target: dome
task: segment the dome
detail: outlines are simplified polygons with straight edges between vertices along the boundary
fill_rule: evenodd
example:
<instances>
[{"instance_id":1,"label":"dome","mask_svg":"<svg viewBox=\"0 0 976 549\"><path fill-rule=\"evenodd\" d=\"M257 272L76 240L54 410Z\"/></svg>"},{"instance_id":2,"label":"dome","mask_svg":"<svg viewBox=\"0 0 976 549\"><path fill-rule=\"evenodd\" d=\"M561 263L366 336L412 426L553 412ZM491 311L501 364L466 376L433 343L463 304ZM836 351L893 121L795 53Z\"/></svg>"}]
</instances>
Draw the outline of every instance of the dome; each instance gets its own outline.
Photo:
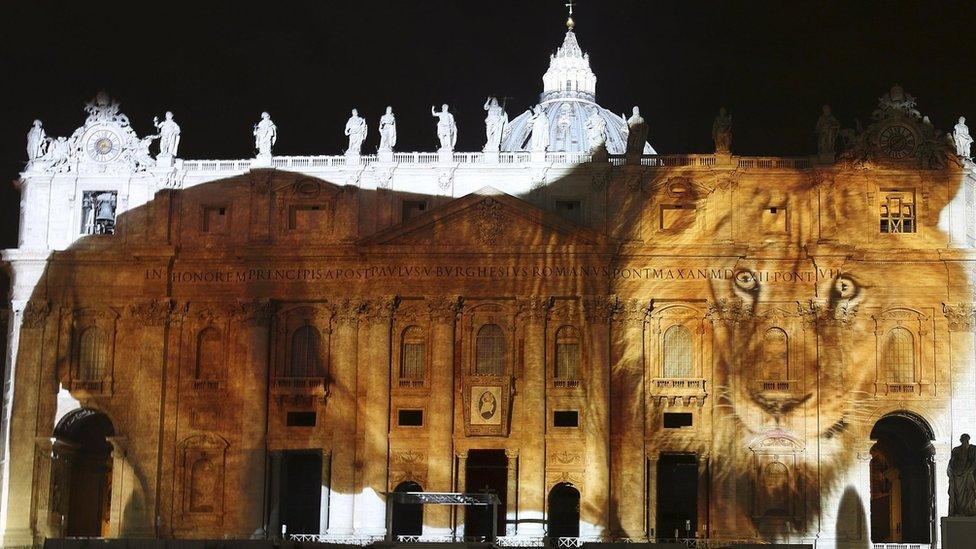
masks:
<instances>
[{"instance_id":1,"label":"dome","mask_svg":"<svg viewBox=\"0 0 976 549\"><path fill-rule=\"evenodd\" d=\"M550 128L549 151L558 152L589 152L590 148L587 135L588 119L595 114L602 119L606 129L606 146L609 154L621 154L625 152L628 133L626 119L596 104L596 77L590 67L588 54L583 53L572 29L566 32L563 43L550 58L550 65L543 78L544 88L540 98L540 104L548 119ZM527 151L531 132L532 111L526 110L506 126L501 145L503 151ZM655 154L654 149L645 142L644 154Z\"/></svg>"}]
</instances>

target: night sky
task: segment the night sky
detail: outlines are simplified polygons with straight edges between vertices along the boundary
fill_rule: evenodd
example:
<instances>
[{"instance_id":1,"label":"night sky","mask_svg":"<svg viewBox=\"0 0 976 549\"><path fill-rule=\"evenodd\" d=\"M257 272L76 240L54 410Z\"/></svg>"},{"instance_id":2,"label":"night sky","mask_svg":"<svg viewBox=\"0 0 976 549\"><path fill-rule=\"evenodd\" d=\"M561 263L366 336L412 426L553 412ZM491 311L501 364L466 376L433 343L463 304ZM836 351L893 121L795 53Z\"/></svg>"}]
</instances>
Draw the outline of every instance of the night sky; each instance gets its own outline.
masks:
<instances>
[{"instance_id":1,"label":"night sky","mask_svg":"<svg viewBox=\"0 0 976 549\"><path fill-rule=\"evenodd\" d=\"M102 89L119 101L139 135L150 134L152 117L171 109L182 128L181 158L252 158L251 127L267 109L280 130L276 155L339 154L346 144L341 131L352 107L358 107L371 127L363 153L374 153L378 140L375 123L387 104L393 106L398 118L398 151L437 149L430 105L449 102L459 125L458 151L476 151L483 145L483 102L488 94L508 97L508 113L513 117L536 101L550 54L561 43L565 29L565 0L380 0L246 3L40 2L7 2L0 28L0 51L5 99L0 105L0 180L13 181L26 162L25 137L32 120L40 117L49 136L68 135L84 121L83 104ZM976 124L976 43L973 39L975 2L727 2L579 0L576 8L577 36L597 75L597 102L619 114L638 104L650 125L649 141L661 153L710 152L710 125L719 106L726 105L735 118L733 153L749 155L807 155L815 150L813 127L822 104L828 103L845 126L868 119L879 98L894 83L901 83L938 128L950 129L959 115L970 115ZM10 184L0 184L0 247L15 247L19 194Z\"/></svg>"}]
</instances>

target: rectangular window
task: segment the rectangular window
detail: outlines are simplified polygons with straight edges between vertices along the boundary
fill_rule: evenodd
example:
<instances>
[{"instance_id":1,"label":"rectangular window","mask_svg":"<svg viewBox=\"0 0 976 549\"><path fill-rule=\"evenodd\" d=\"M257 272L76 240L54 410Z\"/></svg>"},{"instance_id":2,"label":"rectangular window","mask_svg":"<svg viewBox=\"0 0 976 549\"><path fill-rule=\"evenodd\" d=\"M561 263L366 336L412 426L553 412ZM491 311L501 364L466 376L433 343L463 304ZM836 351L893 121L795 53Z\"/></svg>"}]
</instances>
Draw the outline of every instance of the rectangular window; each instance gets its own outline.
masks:
<instances>
[{"instance_id":1,"label":"rectangular window","mask_svg":"<svg viewBox=\"0 0 976 549\"><path fill-rule=\"evenodd\" d=\"M398 426L423 426L423 410L407 409L401 409L397 411L397 422Z\"/></svg>"},{"instance_id":2,"label":"rectangular window","mask_svg":"<svg viewBox=\"0 0 976 549\"><path fill-rule=\"evenodd\" d=\"M402 215L401 222L405 222L426 212L428 206L427 201L417 200L404 200L402 203Z\"/></svg>"},{"instance_id":3,"label":"rectangular window","mask_svg":"<svg viewBox=\"0 0 976 549\"><path fill-rule=\"evenodd\" d=\"M117 191L83 191L82 196L82 205L80 233L86 235L103 235L114 234L116 230Z\"/></svg>"},{"instance_id":4,"label":"rectangular window","mask_svg":"<svg viewBox=\"0 0 976 549\"><path fill-rule=\"evenodd\" d=\"M672 204L674 205L661 205L660 216L660 227L663 230L678 231L690 228L694 225L696 212L694 206L690 205Z\"/></svg>"},{"instance_id":5,"label":"rectangular window","mask_svg":"<svg viewBox=\"0 0 976 549\"><path fill-rule=\"evenodd\" d=\"M553 412L553 423L554 427L566 427L575 428L579 426L579 416L577 411L558 410Z\"/></svg>"},{"instance_id":6,"label":"rectangular window","mask_svg":"<svg viewBox=\"0 0 976 549\"><path fill-rule=\"evenodd\" d=\"M692 413L677 413L665 412L663 415L663 427L669 429L678 429L693 426L693 417Z\"/></svg>"},{"instance_id":7,"label":"rectangular window","mask_svg":"<svg viewBox=\"0 0 976 549\"><path fill-rule=\"evenodd\" d=\"M310 232L318 230L323 222L325 214L324 208L320 205L294 205L289 209L288 229L303 232Z\"/></svg>"},{"instance_id":8,"label":"rectangular window","mask_svg":"<svg viewBox=\"0 0 976 549\"><path fill-rule=\"evenodd\" d=\"M556 200L555 205L556 213L564 218L580 224L583 222L582 207L581 201L577 200Z\"/></svg>"},{"instance_id":9,"label":"rectangular window","mask_svg":"<svg viewBox=\"0 0 976 549\"><path fill-rule=\"evenodd\" d=\"M211 234L226 234L228 227L228 221L227 208L223 206L205 206L203 209L203 232Z\"/></svg>"},{"instance_id":10,"label":"rectangular window","mask_svg":"<svg viewBox=\"0 0 976 549\"><path fill-rule=\"evenodd\" d=\"M403 343L402 361L400 375L401 380L417 381L422 382L424 377L425 345L422 343Z\"/></svg>"},{"instance_id":11,"label":"rectangular window","mask_svg":"<svg viewBox=\"0 0 976 549\"><path fill-rule=\"evenodd\" d=\"M880 233L914 233L917 229L916 220L915 197L914 190L880 189Z\"/></svg>"},{"instance_id":12,"label":"rectangular window","mask_svg":"<svg viewBox=\"0 0 976 549\"><path fill-rule=\"evenodd\" d=\"M286 426L291 427L314 427L316 423L316 412L306 412L288 412L286 418Z\"/></svg>"}]
</instances>

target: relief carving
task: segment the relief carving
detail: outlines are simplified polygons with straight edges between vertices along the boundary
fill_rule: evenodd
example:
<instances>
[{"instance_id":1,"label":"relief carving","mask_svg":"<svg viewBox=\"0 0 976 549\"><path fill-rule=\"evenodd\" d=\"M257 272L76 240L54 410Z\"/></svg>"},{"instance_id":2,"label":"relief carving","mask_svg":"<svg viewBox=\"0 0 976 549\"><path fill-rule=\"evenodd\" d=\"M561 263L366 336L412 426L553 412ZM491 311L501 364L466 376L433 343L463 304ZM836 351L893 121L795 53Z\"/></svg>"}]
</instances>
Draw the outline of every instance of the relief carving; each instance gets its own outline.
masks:
<instances>
[{"instance_id":1,"label":"relief carving","mask_svg":"<svg viewBox=\"0 0 976 549\"><path fill-rule=\"evenodd\" d=\"M338 303L335 309L334 319L337 324L341 326L355 326L358 322L360 317L363 313L366 304L363 300L347 298Z\"/></svg>"},{"instance_id":2,"label":"relief carving","mask_svg":"<svg viewBox=\"0 0 976 549\"><path fill-rule=\"evenodd\" d=\"M552 307L554 301L552 297L541 297L536 296L526 299L521 299L517 301L517 314L524 316L528 320L537 322L546 320Z\"/></svg>"},{"instance_id":3,"label":"relief carving","mask_svg":"<svg viewBox=\"0 0 976 549\"><path fill-rule=\"evenodd\" d=\"M361 312L362 319L368 323L377 322L389 322L392 318L400 302L399 296L383 296L365 300Z\"/></svg>"},{"instance_id":4,"label":"relief carving","mask_svg":"<svg viewBox=\"0 0 976 549\"><path fill-rule=\"evenodd\" d=\"M233 312L236 319L241 322L249 326L268 326L274 310L273 302L270 300L255 300L249 301L239 300L236 305Z\"/></svg>"},{"instance_id":5,"label":"relief carving","mask_svg":"<svg viewBox=\"0 0 976 549\"><path fill-rule=\"evenodd\" d=\"M974 315L976 312L972 304L960 303L956 305L943 304L943 311L949 322L949 329L953 332L960 332L973 331L974 327Z\"/></svg>"},{"instance_id":6,"label":"relief carving","mask_svg":"<svg viewBox=\"0 0 976 549\"><path fill-rule=\"evenodd\" d=\"M618 300L616 306L613 310L613 321L625 323L643 323L650 312L650 305L646 300L632 298L628 299Z\"/></svg>"},{"instance_id":7,"label":"relief carving","mask_svg":"<svg viewBox=\"0 0 976 549\"><path fill-rule=\"evenodd\" d=\"M435 322L452 323L455 321L463 306L463 298L457 296L453 297L437 296L427 300L427 306L431 321Z\"/></svg>"},{"instance_id":8,"label":"relief carving","mask_svg":"<svg viewBox=\"0 0 976 549\"><path fill-rule=\"evenodd\" d=\"M707 303L708 311L706 316L715 320L720 320L729 324L736 324L752 318L753 313L753 309L751 305L747 305L742 299L736 298L721 298L714 301L709 300Z\"/></svg>"},{"instance_id":9,"label":"relief carving","mask_svg":"<svg viewBox=\"0 0 976 549\"><path fill-rule=\"evenodd\" d=\"M508 218L500 202L492 198L487 198L476 206L476 227L479 240L486 245L493 245L504 234L508 225Z\"/></svg>"},{"instance_id":10,"label":"relief carving","mask_svg":"<svg viewBox=\"0 0 976 549\"><path fill-rule=\"evenodd\" d=\"M583 311L587 322L592 323L607 324L612 316L617 305L617 299L615 295L609 295L607 296L585 296L583 299Z\"/></svg>"},{"instance_id":11,"label":"relief carving","mask_svg":"<svg viewBox=\"0 0 976 549\"><path fill-rule=\"evenodd\" d=\"M26 305L23 311L23 327L30 329L42 328L51 310L50 302L46 300L41 301L29 301Z\"/></svg>"}]
</instances>

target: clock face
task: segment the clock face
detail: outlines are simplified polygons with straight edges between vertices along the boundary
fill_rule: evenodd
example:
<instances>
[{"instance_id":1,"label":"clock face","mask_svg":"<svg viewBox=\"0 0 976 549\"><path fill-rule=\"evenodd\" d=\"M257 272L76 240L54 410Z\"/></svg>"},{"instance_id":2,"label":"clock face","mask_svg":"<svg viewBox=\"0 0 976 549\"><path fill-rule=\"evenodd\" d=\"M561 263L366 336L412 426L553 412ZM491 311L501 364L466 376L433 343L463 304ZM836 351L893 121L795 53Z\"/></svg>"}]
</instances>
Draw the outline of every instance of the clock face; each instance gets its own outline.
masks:
<instances>
[{"instance_id":1,"label":"clock face","mask_svg":"<svg viewBox=\"0 0 976 549\"><path fill-rule=\"evenodd\" d=\"M890 158L898 160L907 158L914 153L917 145L917 141L914 133L911 129L904 125L896 124L885 128L880 132L878 144L881 151Z\"/></svg>"},{"instance_id":2,"label":"clock face","mask_svg":"<svg viewBox=\"0 0 976 549\"><path fill-rule=\"evenodd\" d=\"M110 162L116 159L120 154L122 150L122 145L120 136L115 132L106 128L94 128L88 132L84 142L86 152L92 160L99 162Z\"/></svg>"}]
</instances>

